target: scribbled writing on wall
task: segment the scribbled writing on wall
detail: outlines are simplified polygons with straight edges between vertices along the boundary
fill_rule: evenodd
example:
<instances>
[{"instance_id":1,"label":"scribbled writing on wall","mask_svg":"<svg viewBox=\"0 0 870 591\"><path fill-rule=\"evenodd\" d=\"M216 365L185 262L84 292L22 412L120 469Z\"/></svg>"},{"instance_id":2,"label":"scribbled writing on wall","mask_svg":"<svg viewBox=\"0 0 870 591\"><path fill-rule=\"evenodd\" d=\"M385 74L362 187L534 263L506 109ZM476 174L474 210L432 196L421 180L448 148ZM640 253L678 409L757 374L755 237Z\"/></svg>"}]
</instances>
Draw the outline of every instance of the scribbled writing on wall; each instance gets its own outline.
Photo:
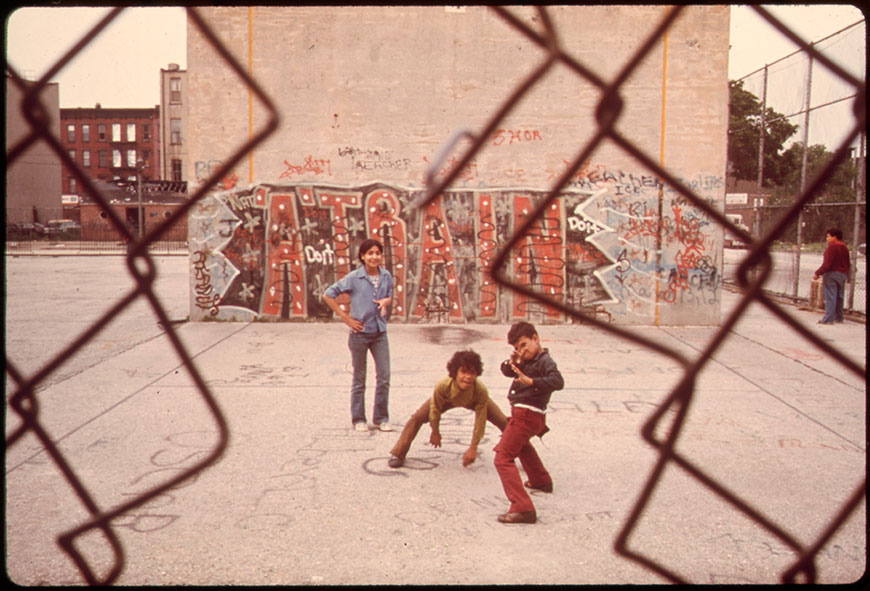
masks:
<instances>
[{"instance_id":1,"label":"scribbled writing on wall","mask_svg":"<svg viewBox=\"0 0 870 591\"><path fill-rule=\"evenodd\" d=\"M547 195L546 191L507 189L452 189L424 208L413 207L423 191L376 183L351 187L322 184L285 184L263 184L211 194L198 203L189 216L191 243L191 318L225 320L330 320L333 314L321 299L325 288L358 265L356 249L365 238L376 237L385 245L384 264L395 278L391 322L511 322L521 318L544 323L566 320L555 307L498 285L488 272L495 255ZM553 202L513 246L505 275L551 300L582 310L605 306L615 319L637 324L652 322L655 305L713 307L711 318L717 319L720 283L717 247L722 237L701 211L653 178L593 167ZM363 161L393 162L390 155L348 148L341 155Z\"/></svg>"}]
</instances>

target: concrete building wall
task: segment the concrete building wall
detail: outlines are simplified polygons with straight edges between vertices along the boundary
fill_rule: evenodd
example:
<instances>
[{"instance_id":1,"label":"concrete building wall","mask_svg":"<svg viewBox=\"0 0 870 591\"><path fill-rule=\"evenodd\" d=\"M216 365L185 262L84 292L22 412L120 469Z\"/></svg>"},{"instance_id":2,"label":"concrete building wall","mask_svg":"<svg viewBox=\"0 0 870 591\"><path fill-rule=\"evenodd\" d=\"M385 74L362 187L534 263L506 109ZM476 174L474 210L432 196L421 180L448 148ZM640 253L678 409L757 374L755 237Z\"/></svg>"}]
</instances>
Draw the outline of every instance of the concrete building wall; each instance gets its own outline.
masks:
<instances>
[{"instance_id":1,"label":"concrete building wall","mask_svg":"<svg viewBox=\"0 0 870 591\"><path fill-rule=\"evenodd\" d=\"M485 7L255 7L200 9L223 42L275 102L282 117L280 129L223 179L215 192L190 213L192 318L281 318L280 305L265 302L280 292L285 317L305 300L298 317L322 317L318 293L355 263L354 246L367 236L391 231L393 274L405 275L404 310L393 312L401 320L427 320L420 310L447 302L451 321L506 321L539 315L538 322L563 319L503 289L487 290L484 266L597 130L595 113L601 90L561 64L550 70L495 132L442 199L424 213L408 207L424 187L426 169L455 130L479 131L522 79L542 62L543 52ZM717 324L719 316L722 233L704 214L613 142L605 142L591 155L534 236L512 258L512 277L572 305L599 306L622 324ZM727 6L690 6L620 88L624 106L616 129L714 206L722 208L726 157L728 18ZM264 124L264 109L189 21L188 29L189 123L189 176L194 191ZM663 6L554 7L551 14L567 51L606 82L616 76L668 10ZM522 7L516 13L533 27L540 27L534 8ZM490 296L497 311L488 319L480 305ZM454 165L464 144L444 162ZM315 251L335 254L311 261Z\"/></svg>"},{"instance_id":2,"label":"concrete building wall","mask_svg":"<svg viewBox=\"0 0 870 591\"><path fill-rule=\"evenodd\" d=\"M7 223L36 222L44 224L50 219L63 218L60 160L45 142L37 141L13 162L7 162L6 171L5 204ZM24 92L6 76L6 146L7 152L31 132L31 128L21 112L21 104ZM39 98L49 119L51 132L59 136L60 131L59 112L59 89L57 84L51 83L45 86Z\"/></svg>"}]
</instances>

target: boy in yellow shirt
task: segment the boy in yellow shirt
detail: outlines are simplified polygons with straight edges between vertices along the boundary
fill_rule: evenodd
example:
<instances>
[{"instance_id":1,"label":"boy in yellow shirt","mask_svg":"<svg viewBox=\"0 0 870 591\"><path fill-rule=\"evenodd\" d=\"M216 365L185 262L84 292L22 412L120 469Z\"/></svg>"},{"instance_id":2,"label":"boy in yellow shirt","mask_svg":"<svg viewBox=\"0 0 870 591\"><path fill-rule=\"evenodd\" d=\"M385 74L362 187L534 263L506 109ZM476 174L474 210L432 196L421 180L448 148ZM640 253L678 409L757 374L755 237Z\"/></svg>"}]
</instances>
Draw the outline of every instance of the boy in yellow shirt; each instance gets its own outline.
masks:
<instances>
[{"instance_id":1,"label":"boy in yellow shirt","mask_svg":"<svg viewBox=\"0 0 870 591\"><path fill-rule=\"evenodd\" d=\"M453 408L465 408L475 411L475 420L471 443L467 451L462 456L462 466L467 466L474 462L477 456L477 447L484 434L487 420L503 432L508 420L495 403L489 398L487 389L479 379L483 369L482 359L471 349L463 351L457 351L447 364L448 376L440 380L436 383L432 397L426 401L411 415L392 450L388 463L393 468L401 467L412 442L423 424L429 422L431 428L430 443L436 448L441 446L441 436L439 428L441 415L446 411Z\"/></svg>"}]
</instances>

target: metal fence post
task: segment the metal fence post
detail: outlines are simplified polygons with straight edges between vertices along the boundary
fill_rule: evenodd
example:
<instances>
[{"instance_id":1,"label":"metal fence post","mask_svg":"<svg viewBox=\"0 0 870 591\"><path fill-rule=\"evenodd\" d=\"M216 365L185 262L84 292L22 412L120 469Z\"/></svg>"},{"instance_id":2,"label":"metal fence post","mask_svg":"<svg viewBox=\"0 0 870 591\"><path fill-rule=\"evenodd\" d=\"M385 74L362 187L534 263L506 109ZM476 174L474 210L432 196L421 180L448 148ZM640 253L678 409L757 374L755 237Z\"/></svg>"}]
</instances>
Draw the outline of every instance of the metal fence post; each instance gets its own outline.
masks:
<instances>
[{"instance_id":1,"label":"metal fence post","mask_svg":"<svg viewBox=\"0 0 870 591\"><path fill-rule=\"evenodd\" d=\"M812 75L813 63L813 54L809 52L808 70L806 90L806 108L804 122L803 152L801 174L800 193L803 194L806 187L806 181L808 158L808 144L811 102ZM792 297L797 298L799 293L801 249L803 242L802 232L803 220L803 207L798 214L797 229L797 247L795 251L795 268L796 270L793 283L793 290Z\"/></svg>"},{"instance_id":2,"label":"metal fence post","mask_svg":"<svg viewBox=\"0 0 870 591\"><path fill-rule=\"evenodd\" d=\"M861 198L865 193L865 178L864 174L865 166L865 142L866 136L863 130L859 136L858 154L855 161L855 206L853 223L852 242L852 248L850 260L850 274L847 309L854 310L854 297L857 278L858 235L860 230L861 208Z\"/></svg>"}]
</instances>

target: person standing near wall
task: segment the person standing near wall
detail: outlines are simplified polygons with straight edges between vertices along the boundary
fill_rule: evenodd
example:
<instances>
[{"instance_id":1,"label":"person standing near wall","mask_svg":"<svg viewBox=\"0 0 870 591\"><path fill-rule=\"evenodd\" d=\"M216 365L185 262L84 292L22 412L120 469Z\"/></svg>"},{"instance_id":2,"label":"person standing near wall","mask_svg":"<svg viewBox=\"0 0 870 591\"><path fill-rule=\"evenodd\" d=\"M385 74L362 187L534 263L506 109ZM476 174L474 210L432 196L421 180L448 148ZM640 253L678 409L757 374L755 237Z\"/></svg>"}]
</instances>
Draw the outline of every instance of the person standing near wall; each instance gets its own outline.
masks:
<instances>
[{"instance_id":1,"label":"person standing near wall","mask_svg":"<svg viewBox=\"0 0 870 591\"><path fill-rule=\"evenodd\" d=\"M850 268L849 250L842 241L842 231L836 228L830 228L826 234L826 241L828 245L824 251L822 265L815 271L814 280L818 280L822 276L822 294L824 303L825 313L818 323L827 324L840 323L844 322L844 304L845 286Z\"/></svg>"},{"instance_id":2,"label":"person standing near wall","mask_svg":"<svg viewBox=\"0 0 870 591\"><path fill-rule=\"evenodd\" d=\"M365 408L365 390L368 352L371 352L375 364L376 380L373 413L373 422L376 428L382 431L393 431L389 421L388 403L390 383L390 360L386 314L392 299L393 285L392 275L381 266L383 251L382 243L374 239L365 239L360 247L358 255L362 265L334 283L324 292L323 299L332 310L351 330L348 339L348 347L351 353L353 372L351 391L351 419L356 431L368 431ZM334 299L345 292L350 295L350 312L344 311Z\"/></svg>"}]
</instances>

